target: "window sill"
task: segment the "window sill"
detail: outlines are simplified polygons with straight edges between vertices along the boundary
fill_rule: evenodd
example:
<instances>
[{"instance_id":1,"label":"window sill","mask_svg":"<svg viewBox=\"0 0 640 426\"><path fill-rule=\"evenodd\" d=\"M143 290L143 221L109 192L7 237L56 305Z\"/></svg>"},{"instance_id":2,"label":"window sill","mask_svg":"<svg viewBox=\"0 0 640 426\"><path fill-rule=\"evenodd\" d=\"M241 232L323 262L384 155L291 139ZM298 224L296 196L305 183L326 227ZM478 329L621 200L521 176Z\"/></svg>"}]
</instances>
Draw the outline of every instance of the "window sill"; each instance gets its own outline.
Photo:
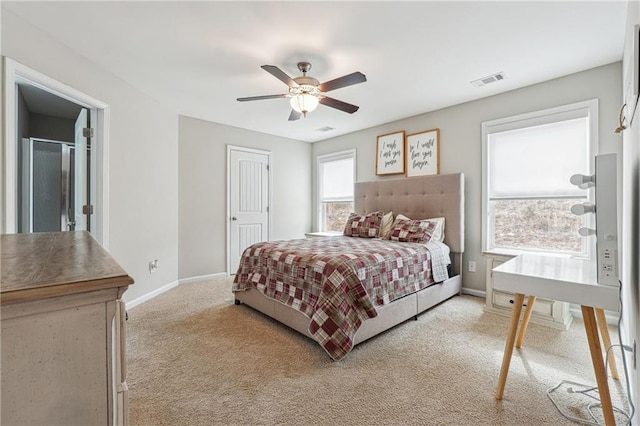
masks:
<instances>
[{"instance_id":1,"label":"window sill","mask_svg":"<svg viewBox=\"0 0 640 426\"><path fill-rule=\"evenodd\" d=\"M587 259L590 257L581 255L564 253L553 252L547 251L525 250L511 249L497 248L493 248L489 250L483 250L482 254L489 257L493 256L508 257L506 256L514 257L523 254L533 254L553 257L566 258L570 258Z\"/></svg>"}]
</instances>

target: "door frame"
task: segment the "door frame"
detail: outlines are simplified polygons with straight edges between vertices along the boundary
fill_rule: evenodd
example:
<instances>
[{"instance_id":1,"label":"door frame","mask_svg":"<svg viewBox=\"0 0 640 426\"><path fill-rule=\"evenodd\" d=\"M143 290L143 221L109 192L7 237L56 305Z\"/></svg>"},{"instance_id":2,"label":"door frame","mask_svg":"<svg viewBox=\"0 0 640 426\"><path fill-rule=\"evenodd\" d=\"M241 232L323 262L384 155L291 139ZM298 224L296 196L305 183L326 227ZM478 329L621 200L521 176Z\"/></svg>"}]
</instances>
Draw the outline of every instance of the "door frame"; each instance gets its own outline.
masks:
<instances>
[{"instance_id":1,"label":"door frame","mask_svg":"<svg viewBox=\"0 0 640 426\"><path fill-rule=\"evenodd\" d=\"M267 213L268 219L267 240L271 239L272 227L273 186L272 161L272 153L269 151L244 147L232 145L227 145L226 178L226 192L227 196L226 203L226 264L227 276L231 276L230 265L231 235L230 237L231 217L231 151L238 151L266 155L269 173L268 193L268 203L269 209Z\"/></svg>"},{"instance_id":2,"label":"door frame","mask_svg":"<svg viewBox=\"0 0 640 426\"><path fill-rule=\"evenodd\" d=\"M91 196L89 203L94 206L94 213L91 217L91 233L107 250L109 245L109 147L110 109L109 105L7 57L4 57L4 119L5 127L3 145L4 149L0 153L0 174L4 179L4 186L0 185L1 207L4 219L0 224L2 233L17 233L17 170L17 114L16 107L18 94L16 88L17 83L31 85L88 109L90 113L91 126L95 131L92 139Z\"/></svg>"}]
</instances>

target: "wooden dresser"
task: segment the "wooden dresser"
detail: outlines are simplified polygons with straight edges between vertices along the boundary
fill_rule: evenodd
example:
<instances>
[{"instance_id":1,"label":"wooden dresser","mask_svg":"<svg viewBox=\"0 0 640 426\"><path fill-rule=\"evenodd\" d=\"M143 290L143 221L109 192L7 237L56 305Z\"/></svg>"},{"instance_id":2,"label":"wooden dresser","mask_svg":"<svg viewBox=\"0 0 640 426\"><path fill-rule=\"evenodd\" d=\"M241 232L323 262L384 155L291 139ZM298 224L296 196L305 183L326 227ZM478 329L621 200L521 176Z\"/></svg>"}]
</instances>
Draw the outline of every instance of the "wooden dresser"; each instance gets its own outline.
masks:
<instances>
[{"instance_id":1,"label":"wooden dresser","mask_svg":"<svg viewBox=\"0 0 640 426\"><path fill-rule=\"evenodd\" d=\"M128 425L128 396L126 376L124 306L121 297L133 280L97 242L85 230L71 232L1 235L1 283L1 400L0 423L10 425L18 424L41 425Z\"/></svg>"}]
</instances>

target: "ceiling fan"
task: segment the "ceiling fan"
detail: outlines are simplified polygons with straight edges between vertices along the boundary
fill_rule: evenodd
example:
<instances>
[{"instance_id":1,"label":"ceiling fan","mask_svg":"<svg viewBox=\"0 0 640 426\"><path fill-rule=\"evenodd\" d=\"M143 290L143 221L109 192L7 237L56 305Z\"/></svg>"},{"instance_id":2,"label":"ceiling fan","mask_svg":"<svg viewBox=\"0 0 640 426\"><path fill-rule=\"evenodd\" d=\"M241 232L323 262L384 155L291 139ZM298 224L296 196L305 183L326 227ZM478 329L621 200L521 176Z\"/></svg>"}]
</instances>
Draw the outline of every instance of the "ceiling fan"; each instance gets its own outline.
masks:
<instances>
[{"instance_id":1,"label":"ceiling fan","mask_svg":"<svg viewBox=\"0 0 640 426\"><path fill-rule=\"evenodd\" d=\"M360 107L326 96L325 93L334 90L367 81L365 75L360 72L355 72L320 84L318 80L305 74L311 69L311 64L307 62L299 62L297 65L298 69L304 74L300 77L292 78L276 66L272 65L264 65L260 67L289 86L289 93L282 94L237 98L239 102L269 99L282 98L289 98L292 109L291 113L289 117L289 121L297 120L302 116L306 117L307 113L311 112L317 107L319 103L351 114L357 111Z\"/></svg>"}]
</instances>

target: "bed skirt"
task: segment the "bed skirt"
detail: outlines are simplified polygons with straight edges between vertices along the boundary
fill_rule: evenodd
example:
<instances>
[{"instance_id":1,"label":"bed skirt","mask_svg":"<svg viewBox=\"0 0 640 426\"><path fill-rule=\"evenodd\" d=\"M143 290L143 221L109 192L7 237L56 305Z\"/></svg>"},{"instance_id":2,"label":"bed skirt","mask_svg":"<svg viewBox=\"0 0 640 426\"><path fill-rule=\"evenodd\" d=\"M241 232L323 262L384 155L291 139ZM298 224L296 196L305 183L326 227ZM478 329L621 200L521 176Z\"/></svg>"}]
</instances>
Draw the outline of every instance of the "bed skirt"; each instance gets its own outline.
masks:
<instances>
[{"instance_id":1,"label":"bed skirt","mask_svg":"<svg viewBox=\"0 0 640 426\"><path fill-rule=\"evenodd\" d=\"M456 295L461 294L462 282L460 275L456 275L441 283L434 284L416 293L408 295L389 304L376 307L378 314L375 318L365 320L358 330L355 336L354 344L360 343L407 320L415 317L422 312ZM257 310L308 337L313 338L308 330L311 319L302 313L290 307L272 299L268 298L256 289L251 289L234 293L236 306L242 303Z\"/></svg>"}]
</instances>

